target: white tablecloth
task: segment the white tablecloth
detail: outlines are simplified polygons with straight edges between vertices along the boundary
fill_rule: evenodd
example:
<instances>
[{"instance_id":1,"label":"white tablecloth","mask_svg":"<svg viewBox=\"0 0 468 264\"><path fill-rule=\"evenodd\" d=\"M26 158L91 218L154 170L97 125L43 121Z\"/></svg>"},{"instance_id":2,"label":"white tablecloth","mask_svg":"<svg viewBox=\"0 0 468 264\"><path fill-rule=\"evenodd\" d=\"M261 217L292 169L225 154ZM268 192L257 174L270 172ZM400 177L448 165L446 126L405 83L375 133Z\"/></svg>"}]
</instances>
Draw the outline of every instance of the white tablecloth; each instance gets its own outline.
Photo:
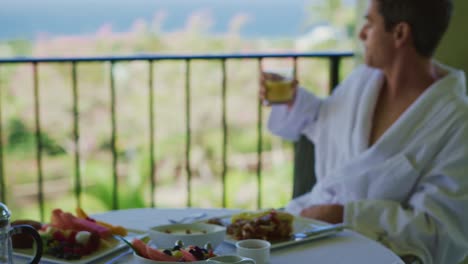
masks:
<instances>
[{"instance_id":1,"label":"white tablecloth","mask_svg":"<svg viewBox=\"0 0 468 264\"><path fill-rule=\"evenodd\" d=\"M398 256L380 244L348 229L338 234L326 238L284 248L272 250L270 264L368 264L401 264L403 263ZM219 216L223 216L237 212L236 210L218 209L197 209L193 208L183 209L154 209L146 208L144 209L134 209L114 211L101 214L92 215L97 219L124 226L130 229L139 230L145 230L152 226L164 224L168 224L168 219L180 219L187 215L199 212L204 212L208 213L208 217ZM235 252L235 248L223 242L221 251L226 254ZM117 263L132 263L132 256L130 255L120 259ZM110 257L99 262L105 263Z\"/></svg>"}]
</instances>

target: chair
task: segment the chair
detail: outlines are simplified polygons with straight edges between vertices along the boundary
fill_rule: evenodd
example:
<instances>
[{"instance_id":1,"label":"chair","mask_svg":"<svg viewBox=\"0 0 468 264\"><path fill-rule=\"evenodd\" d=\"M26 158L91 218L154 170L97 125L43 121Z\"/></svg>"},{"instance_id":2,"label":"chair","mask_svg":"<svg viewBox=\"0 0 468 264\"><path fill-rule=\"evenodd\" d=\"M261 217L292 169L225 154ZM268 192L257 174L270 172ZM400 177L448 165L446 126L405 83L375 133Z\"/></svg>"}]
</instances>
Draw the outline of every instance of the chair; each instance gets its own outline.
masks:
<instances>
[{"instance_id":1,"label":"chair","mask_svg":"<svg viewBox=\"0 0 468 264\"><path fill-rule=\"evenodd\" d=\"M294 145L294 163L293 186L293 192L292 196L295 198L307 192L309 192L316 182L315 167L315 157L314 146L312 142L306 137L303 134L298 141Z\"/></svg>"}]
</instances>

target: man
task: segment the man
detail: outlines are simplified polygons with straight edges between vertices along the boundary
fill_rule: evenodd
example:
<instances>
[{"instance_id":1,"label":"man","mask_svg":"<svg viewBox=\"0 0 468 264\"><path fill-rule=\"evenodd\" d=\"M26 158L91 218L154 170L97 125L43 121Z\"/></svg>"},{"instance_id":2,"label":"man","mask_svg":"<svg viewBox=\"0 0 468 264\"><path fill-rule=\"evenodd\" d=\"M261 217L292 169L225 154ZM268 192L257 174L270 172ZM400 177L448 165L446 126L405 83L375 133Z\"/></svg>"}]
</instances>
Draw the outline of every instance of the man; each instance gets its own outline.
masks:
<instances>
[{"instance_id":1,"label":"man","mask_svg":"<svg viewBox=\"0 0 468 264\"><path fill-rule=\"evenodd\" d=\"M317 183L310 192L291 201L286 208L292 213L333 223L344 222L355 230L383 243L406 260L417 259L426 264L434 263L439 264L460 263L468 247L468 105L464 73L433 61L432 56L449 23L452 7L451 0L370 0L365 23L359 35L365 47L365 65L358 68L340 85L330 97L322 100L300 88L296 90L295 99L287 105L273 105L268 125L271 132L289 140L297 140L302 133L315 143ZM264 74L260 94L265 99L265 79L278 77Z\"/></svg>"}]
</instances>

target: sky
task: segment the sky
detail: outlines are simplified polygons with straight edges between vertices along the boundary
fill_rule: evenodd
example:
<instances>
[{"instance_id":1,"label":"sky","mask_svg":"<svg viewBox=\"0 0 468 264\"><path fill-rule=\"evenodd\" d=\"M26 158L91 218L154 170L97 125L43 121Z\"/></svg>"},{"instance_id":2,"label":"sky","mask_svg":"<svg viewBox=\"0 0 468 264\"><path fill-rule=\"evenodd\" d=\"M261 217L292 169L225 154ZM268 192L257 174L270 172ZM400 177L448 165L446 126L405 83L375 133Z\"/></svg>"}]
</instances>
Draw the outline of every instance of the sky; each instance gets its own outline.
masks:
<instances>
[{"instance_id":1,"label":"sky","mask_svg":"<svg viewBox=\"0 0 468 264\"><path fill-rule=\"evenodd\" d=\"M209 10L215 22L213 31L223 31L227 26L228 20L237 13L247 13L251 18L250 23L243 33L247 35L275 35L292 36L301 34L304 30L304 23L306 17L305 6L313 0L13 0L0 0L0 24L5 26L0 33L0 39L17 38L33 38L38 32L56 34L88 33L96 32L98 28L104 24L111 24L114 30L121 31L129 28L136 18L142 18L150 22L157 11L163 10L168 14L164 25L167 30L172 30L183 27L189 14L195 10Z\"/></svg>"}]
</instances>

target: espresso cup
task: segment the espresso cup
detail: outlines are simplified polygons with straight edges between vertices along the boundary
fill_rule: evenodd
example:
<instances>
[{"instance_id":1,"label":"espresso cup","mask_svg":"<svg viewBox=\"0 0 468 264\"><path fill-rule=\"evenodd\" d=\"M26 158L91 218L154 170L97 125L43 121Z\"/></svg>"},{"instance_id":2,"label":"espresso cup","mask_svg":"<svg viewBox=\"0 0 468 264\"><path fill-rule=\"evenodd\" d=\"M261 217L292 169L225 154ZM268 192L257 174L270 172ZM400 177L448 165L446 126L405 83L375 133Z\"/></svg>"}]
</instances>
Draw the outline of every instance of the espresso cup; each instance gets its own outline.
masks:
<instances>
[{"instance_id":1,"label":"espresso cup","mask_svg":"<svg viewBox=\"0 0 468 264\"><path fill-rule=\"evenodd\" d=\"M244 240L236 242L236 249L237 255L253 259L256 264L265 264L269 263L270 255L270 251L271 245L269 241L258 239L248 239Z\"/></svg>"}]
</instances>

